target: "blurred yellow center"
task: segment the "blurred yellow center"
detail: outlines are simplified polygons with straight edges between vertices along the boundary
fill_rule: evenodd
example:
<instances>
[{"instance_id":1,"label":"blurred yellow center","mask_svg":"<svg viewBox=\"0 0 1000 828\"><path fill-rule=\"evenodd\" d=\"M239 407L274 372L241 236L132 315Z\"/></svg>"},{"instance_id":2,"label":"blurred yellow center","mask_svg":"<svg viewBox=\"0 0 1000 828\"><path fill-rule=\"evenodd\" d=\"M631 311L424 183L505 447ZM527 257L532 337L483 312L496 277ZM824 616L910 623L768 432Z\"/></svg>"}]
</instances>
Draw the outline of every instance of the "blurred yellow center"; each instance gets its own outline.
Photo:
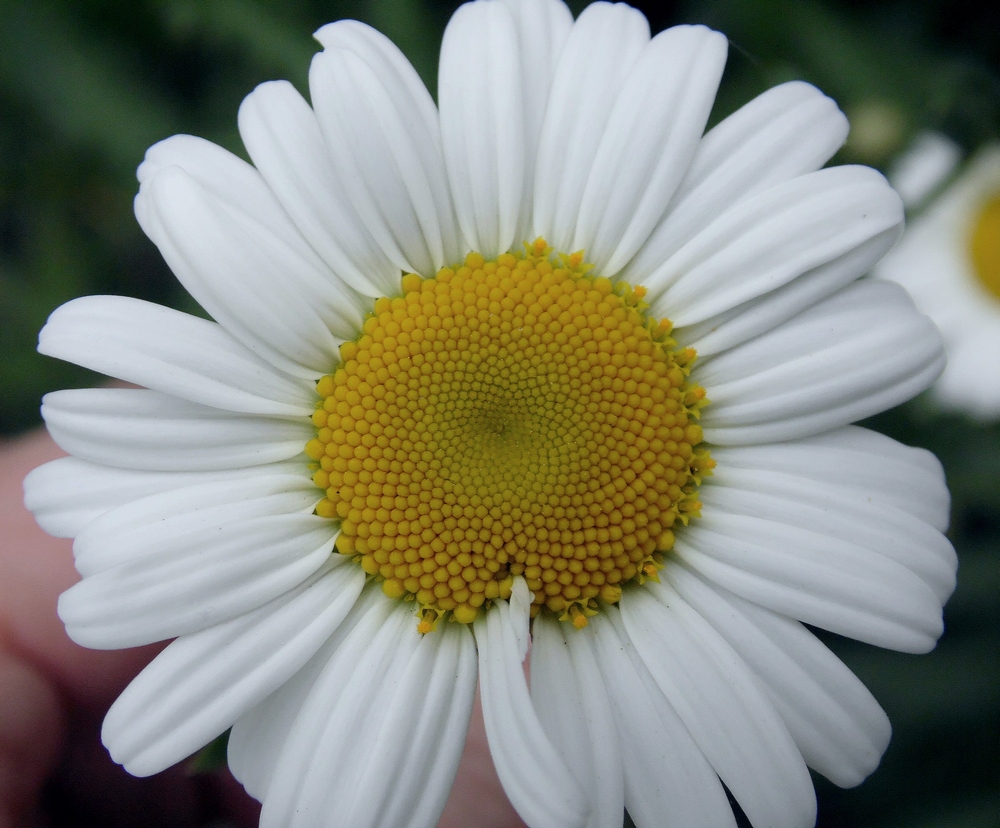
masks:
<instances>
[{"instance_id":1,"label":"blurred yellow center","mask_svg":"<svg viewBox=\"0 0 1000 828\"><path fill-rule=\"evenodd\" d=\"M1000 194L996 194L984 204L975 221L971 238L971 255L974 272L980 282L995 298L1000 299Z\"/></svg>"},{"instance_id":2,"label":"blurred yellow center","mask_svg":"<svg viewBox=\"0 0 1000 828\"><path fill-rule=\"evenodd\" d=\"M318 464L313 481L326 492L316 513L342 521L337 550L356 557L390 597L415 599L420 608L420 630L428 633L443 614L468 624L494 599L509 597L513 576L522 575L533 592L533 614L543 606L581 628L603 603L617 603L627 582L654 577L673 541L672 526L697 514L699 477L714 465L701 443L702 429L693 422L705 401L703 390L687 380L694 350L677 348L667 323L644 315L643 289L588 276L580 254L561 255L555 263L540 239L521 257L505 254L490 262L473 252L459 269L444 268L430 279L406 275L400 297L378 299L359 339L341 346L342 367L318 382L317 436L305 449Z\"/></svg>"}]
</instances>

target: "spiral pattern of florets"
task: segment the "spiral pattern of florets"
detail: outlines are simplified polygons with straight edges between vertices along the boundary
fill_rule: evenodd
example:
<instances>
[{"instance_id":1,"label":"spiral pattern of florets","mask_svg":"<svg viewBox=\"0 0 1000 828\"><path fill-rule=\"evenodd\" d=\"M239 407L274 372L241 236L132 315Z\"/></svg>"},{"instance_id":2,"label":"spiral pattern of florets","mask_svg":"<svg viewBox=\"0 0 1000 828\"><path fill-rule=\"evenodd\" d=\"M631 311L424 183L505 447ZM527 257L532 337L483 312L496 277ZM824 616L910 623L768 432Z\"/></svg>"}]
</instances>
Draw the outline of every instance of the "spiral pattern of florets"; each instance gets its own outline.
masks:
<instances>
[{"instance_id":1,"label":"spiral pattern of florets","mask_svg":"<svg viewBox=\"0 0 1000 828\"><path fill-rule=\"evenodd\" d=\"M366 572L381 579L387 596L416 599L422 611L421 629L429 631L443 614L469 624L485 604L509 596L513 577L521 574L534 594L533 612L543 607L580 626L605 603L618 602L625 584L656 576L664 552L672 548L674 525L698 514L697 487L712 464L696 421L705 393L687 378L695 352L675 346L668 322L647 318L641 289L590 276L580 254L554 258L541 239L519 257L505 253L492 262L473 252L459 269L444 268L428 280L412 274L403 277L401 297L378 299L359 339L341 346L342 366L318 382L319 401L313 419L318 435L305 449L318 464L313 480L325 493L316 513L342 521L337 550L357 557Z\"/></svg>"}]
</instances>

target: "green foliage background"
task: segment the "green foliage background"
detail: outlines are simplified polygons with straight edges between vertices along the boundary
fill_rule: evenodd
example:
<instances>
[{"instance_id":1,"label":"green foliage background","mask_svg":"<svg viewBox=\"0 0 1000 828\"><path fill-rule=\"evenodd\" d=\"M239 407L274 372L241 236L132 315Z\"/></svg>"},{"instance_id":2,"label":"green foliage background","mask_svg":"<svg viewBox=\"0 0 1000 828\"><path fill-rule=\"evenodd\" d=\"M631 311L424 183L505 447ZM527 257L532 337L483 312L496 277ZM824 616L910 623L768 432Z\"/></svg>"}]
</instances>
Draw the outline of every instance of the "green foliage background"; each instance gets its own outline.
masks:
<instances>
[{"instance_id":1,"label":"green foliage background","mask_svg":"<svg viewBox=\"0 0 1000 828\"><path fill-rule=\"evenodd\" d=\"M135 169L149 144L179 131L200 135L242 154L235 122L238 103L259 81L288 77L304 92L314 29L335 18L356 17L378 27L400 44L433 90L440 33L456 3L430 0L302 0L0 0L0 361L0 435L11 435L37 425L40 395L52 389L92 384L100 378L35 353L36 333L54 307L80 294L129 294L197 313L131 215ZM947 633L934 654L918 657L889 653L828 636L831 645L860 674L886 708L895 727L894 739L880 769L862 787L844 792L818 779L821 827L997 828L1000 816L1000 428L938 414L922 399L874 419L872 425L905 442L930 448L943 460L954 496L952 538L960 554L959 588L946 611ZM852 136L837 160L885 166L919 128L942 129L969 150L1000 137L1000 15L995 3L887 0L869 3L795 0L691 0L647 5L654 31L675 22L703 22L725 31L731 39L730 60L713 121L777 82L799 77L814 82L838 100L853 122Z\"/></svg>"}]
</instances>

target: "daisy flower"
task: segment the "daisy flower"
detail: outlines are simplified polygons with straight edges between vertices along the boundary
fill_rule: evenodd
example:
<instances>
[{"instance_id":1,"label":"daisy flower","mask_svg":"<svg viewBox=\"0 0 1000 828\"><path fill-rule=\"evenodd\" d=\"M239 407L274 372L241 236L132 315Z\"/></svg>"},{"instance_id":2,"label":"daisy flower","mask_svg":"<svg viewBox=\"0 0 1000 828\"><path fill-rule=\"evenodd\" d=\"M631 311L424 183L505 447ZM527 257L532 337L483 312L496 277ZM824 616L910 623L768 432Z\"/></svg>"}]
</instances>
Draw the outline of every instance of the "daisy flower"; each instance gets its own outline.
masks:
<instances>
[{"instance_id":1,"label":"daisy flower","mask_svg":"<svg viewBox=\"0 0 1000 828\"><path fill-rule=\"evenodd\" d=\"M462 5L442 40L437 106L397 47L368 26L345 20L319 29L308 102L287 82L264 83L243 101L238 123L252 165L197 137L176 136L152 147L139 170L138 221L213 322L123 297L83 297L56 309L41 334L39 350L144 387L56 391L42 405L51 435L71 456L39 468L26 480L27 503L47 531L72 537L80 580L58 606L71 638L88 647L119 648L175 638L110 708L102 735L113 757L136 775L163 770L231 727L229 766L262 807L262 826L434 826L456 773L478 679L491 754L510 801L531 828L621 826L625 808L638 826L734 826L727 788L755 826L812 826L816 813L809 766L841 785L856 785L876 767L891 728L876 700L804 624L909 653L931 650L942 630L941 606L954 587L955 555L944 535L949 499L935 458L850 423L908 399L931 383L944 364L938 333L897 284L860 279L896 240L903 218L899 198L878 173L863 167L822 168L849 130L836 104L803 82L775 87L704 133L727 51L724 37L702 26L677 26L651 38L645 17L623 4L593 3L575 21L559 0L496 0Z\"/></svg>"},{"instance_id":2,"label":"daisy flower","mask_svg":"<svg viewBox=\"0 0 1000 828\"><path fill-rule=\"evenodd\" d=\"M876 276L900 283L909 291L918 307L933 319L942 332L948 356L948 365L931 392L943 409L965 412L982 421L1000 420L1000 299L1000 144L982 147L952 184L940 195L932 200L912 222L896 248L876 267ZM957 146L940 137L915 148L892 182L904 191L921 189L923 179L944 178L957 161Z\"/></svg>"}]
</instances>

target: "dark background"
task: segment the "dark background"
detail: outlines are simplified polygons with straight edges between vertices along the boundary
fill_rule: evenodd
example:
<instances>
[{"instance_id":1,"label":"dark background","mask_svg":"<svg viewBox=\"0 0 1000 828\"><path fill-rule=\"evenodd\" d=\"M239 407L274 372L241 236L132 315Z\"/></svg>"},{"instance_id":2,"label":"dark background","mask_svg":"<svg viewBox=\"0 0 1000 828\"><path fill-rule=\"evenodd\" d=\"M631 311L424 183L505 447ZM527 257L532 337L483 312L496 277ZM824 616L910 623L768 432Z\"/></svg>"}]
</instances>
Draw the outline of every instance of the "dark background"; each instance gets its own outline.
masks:
<instances>
[{"instance_id":1,"label":"dark background","mask_svg":"<svg viewBox=\"0 0 1000 828\"><path fill-rule=\"evenodd\" d=\"M200 135L242 154L235 119L240 100L260 81L289 77L304 93L315 28L339 17L356 17L377 26L400 45L433 90L440 33L456 3L421 0L287 3L272 0L0 0L0 438L38 426L39 397L51 389L92 384L99 379L76 367L39 356L34 350L38 330L54 307L80 294L128 294L198 313L131 216L136 168L149 144L179 131ZM907 443L935 450L945 465L954 498L952 538L960 554L959 588L946 611L947 633L931 656L905 656L826 637L881 701L894 724L894 738L879 770L859 788L843 792L817 777L821 827L998 828L1000 820L1000 427L939 414L921 398L868 423ZM866 163L883 169L919 129L942 130L969 151L1000 136L1000 4L927 0L808 2L785 0L702 0L698 2L642 3L654 31L677 22L702 22L723 30L731 39L730 58L713 122L765 89L788 78L810 79L838 101L852 121L852 135L836 161Z\"/></svg>"}]
</instances>

